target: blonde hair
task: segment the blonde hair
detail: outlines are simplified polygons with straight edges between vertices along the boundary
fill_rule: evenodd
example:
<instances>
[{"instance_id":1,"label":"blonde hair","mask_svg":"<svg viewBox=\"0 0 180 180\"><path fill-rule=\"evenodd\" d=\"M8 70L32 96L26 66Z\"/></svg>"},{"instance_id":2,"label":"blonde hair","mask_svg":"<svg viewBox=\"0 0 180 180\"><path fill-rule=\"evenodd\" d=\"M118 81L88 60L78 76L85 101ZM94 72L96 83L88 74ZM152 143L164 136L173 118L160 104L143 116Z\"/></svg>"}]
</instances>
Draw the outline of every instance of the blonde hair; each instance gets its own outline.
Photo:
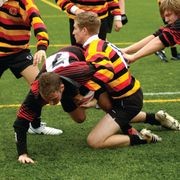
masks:
<instances>
[{"instance_id":1,"label":"blonde hair","mask_svg":"<svg viewBox=\"0 0 180 180\"><path fill-rule=\"evenodd\" d=\"M164 15L164 13L167 9L167 11L171 11L175 13L179 18L180 16L180 0L165 0L161 1L160 7L160 11L162 18Z\"/></svg>"},{"instance_id":2,"label":"blonde hair","mask_svg":"<svg viewBox=\"0 0 180 180\"><path fill-rule=\"evenodd\" d=\"M79 28L82 29L85 27L88 31L90 35L98 34L99 32L100 27L101 23L101 21L96 13L88 11L89 12L85 11L87 12L83 12L77 15L75 19L76 22Z\"/></svg>"}]
</instances>

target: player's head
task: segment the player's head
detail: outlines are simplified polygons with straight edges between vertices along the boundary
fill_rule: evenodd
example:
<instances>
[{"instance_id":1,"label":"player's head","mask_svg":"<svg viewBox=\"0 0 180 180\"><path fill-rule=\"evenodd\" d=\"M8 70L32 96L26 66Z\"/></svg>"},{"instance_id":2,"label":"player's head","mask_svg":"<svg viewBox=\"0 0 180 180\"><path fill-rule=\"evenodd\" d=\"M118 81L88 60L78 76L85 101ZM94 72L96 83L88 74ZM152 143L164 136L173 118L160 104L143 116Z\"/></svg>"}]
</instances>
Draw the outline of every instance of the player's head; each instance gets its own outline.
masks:
<instances>
[{"instance_id":1,"label":"player's head","mask_svg":"<svg viewBox=\"0 0 180 180\"><path fill-rule=\"evenodd\" d=\"M77 15L74 21L74 28L73 33L75 37L77 43L83 44L87 39L88 37L99 33L99 29L100 29L101 22L97 14L89 11L90 12L83 12Z\"/></svg>"},{"instance_id":2,"label":"player's head","mask_svg":"<svg viewBox=\"0 0 180 180\"><path fill-rule=\"evenodd\" d=\"M54 105L59 103L62 97L62 93L64 90L64 85L61 80L59 75L53 72L44 72L46 73L42 73L39 77L39 90L40 94L44 100L48 102L50 105Z\"/></svg>"},{"instance_id":3,"label":"player's head","mask_svg":"<svg viewBox=\"0 0 180 180\"><path fill-rule=\"evenodd\" d=\"M179 19L180 17L180 1L178 0L164 0L162 1L161 2L160 7L160 11L161 15L163 18L167 18L173 14L173 15L177 16L176 19Z\"/></svg>"}]
</instances>

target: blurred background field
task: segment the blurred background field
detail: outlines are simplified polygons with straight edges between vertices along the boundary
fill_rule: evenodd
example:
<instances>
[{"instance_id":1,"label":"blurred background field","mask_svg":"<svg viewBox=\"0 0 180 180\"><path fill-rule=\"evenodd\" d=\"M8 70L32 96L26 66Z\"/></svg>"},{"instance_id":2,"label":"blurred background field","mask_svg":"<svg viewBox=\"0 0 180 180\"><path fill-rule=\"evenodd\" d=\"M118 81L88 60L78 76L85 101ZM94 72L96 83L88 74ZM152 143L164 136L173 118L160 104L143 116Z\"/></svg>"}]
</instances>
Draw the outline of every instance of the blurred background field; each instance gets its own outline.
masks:
<instances>
[{"instance_id":1,"label":"blurred background field","mask_svg":"<svg viewBox=\"0 0 180 180\"><path fill-rule=\"evenodd\" d=\"M146 127L150 129L162 137L163 141L157 144L133 147L115 149L93 150L86 145L86 137L95 124L105 114L100 110L90 108L87 112L87 120L82 124L77 124L71 120L69 116L63 112L60 106L50 107L52 106L46 106L43 111L42 118L49 126L60 128L64 131L63 135L54 137L52 136L28 135L28 140L29 154L38 162L34 165L22 165L17 162L17 156L12 125L16 117L16 112L28 91L28 86L22 78L18 80L8 71L3 74L0 83L0 118L1 122L0 129L0 179L15 180L55 179L90 180L106 180L110 179L117 180L135 179L152 180L162 179L175 180L180 179L180 143L179 132L168 131L160 128L142 124L134 125L139 129ZM130 69L135 77L140 80L144 93L145 104L143 110L155 112L162 108L180 120L180 78L179 73L180 65L180 61L171 61L168 47L165 51L169 59L169 63L164 63L158 59L154 54L142 59L131 65ZM126 3L126 10L129 21L120 32L113 32L108 35L108 40L120 47L124 47L133 43L154 32L162 23L158 10L157 2L141 0L137 1L129 0ZM48 29L50 40L50 44L47 53L49 55L64 46L69 45L69 27L67 15L57 8L53 0L35 0L36 3L40 10L43 19ZM32 39L30 43L30 47L33 53L35 52L36 39L32 35ZM163 95L150 95L147 93L158 93L163 91ZM172 92L172 94L165 94L168 92Z\"/></svg>"}]
</instances>

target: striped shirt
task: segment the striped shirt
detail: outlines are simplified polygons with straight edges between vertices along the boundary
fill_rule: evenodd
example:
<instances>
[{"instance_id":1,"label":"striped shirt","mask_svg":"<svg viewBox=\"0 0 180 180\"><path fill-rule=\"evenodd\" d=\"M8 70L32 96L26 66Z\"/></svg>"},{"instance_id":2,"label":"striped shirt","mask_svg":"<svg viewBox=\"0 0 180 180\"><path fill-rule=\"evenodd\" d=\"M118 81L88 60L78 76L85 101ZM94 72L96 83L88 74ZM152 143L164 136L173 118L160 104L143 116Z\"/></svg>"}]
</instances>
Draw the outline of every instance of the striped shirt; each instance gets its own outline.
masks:
<instances>
[{"instance_id":1,"label":"striped shirt","mask_svg":"<svg viewBox=\"0 0 180 180\"><path fill-rule=\"evenodd\" d=\"M157 36L158 36L161 41L164 45L166 47L173 46L177 44L180 45L180 19L179 19L177 20L172 24L168 25L167 25L164 27L162 27L152 35Z\"/></svg>"},{"instance_id":2,"label":"striped shirt","mask_svg":"<svg viewBox=\"0 0 180 180\"><path fill-rule=\"evenodd\" d=\"M3 57L12 54L17 53L29 47L29 42L31 35L31 26L32 26L34 30L34 34L37 39L37 50L46 50L48 46L49 42L47 31L45 25L42 20L38 9L33 0L8 0L8 1L4 3L2 7L0 7L0 57Z\"/></svg>"},{"instance_id":3,"label":"striped shirt","mask_svg":"<svg viewBox=\"0 0 180 180\"><path fill-rule=\"evenodd\" d=\"M110 11L112 15L116 16L117 15L121 15L119 5L117 1L113 0L56 0L58 6L64 11L66 11L67 14L69 18L74 19L75 17L75 15L71 12L71 8L74 6L75 6L86 11L91 11L97 13L100 19L102 19L108 16L108 11Z\"/></svg>"},{"instance_id":4,"label":"striped shirt","mask_svg":"<svg viewBox=\"0 0 180 180\"><path fill-rule=\"evenodd\" d=\"M91 80L87 82L85 86L89 89L93 91L95 91L101 88L101 84L105 84L106 88L109 93L114 99L126 97L131 95L135 93L140 87L140 82L133 77L130 72L124 59L121 54L120 50L118 48L111 44L98 38L94 38L88 45L84 47L86 51L85 52L85 57L87 62L91 62L94 66L96 68L96 72Z\"/></svg>"}]
</instances>

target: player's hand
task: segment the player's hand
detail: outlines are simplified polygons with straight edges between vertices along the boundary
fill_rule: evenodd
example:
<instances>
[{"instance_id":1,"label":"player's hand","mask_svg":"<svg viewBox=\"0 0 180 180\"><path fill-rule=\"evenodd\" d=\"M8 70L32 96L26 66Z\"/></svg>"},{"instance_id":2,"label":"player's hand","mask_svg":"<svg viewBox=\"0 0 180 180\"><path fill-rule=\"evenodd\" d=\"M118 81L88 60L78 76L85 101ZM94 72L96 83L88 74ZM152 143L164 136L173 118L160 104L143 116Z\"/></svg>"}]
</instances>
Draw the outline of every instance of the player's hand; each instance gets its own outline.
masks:
<instances>
[{"instance_id":1,"label":"player's hand","mask_svg":"<svg viewBox=\"0 0 180 180\"><path fill-rule=\"evenodd\" d=\"M117 33L122 27L123 26L121 21L119 20L114 20L114 29Z\"/></svg>"},{"instance_id":2,"label":"player's hand","mask_svg":"<svg viewBox=\"0 0 180 180\"><path fill-rule=\"evenodd\" d=\"M30 163L34 164L34 162L30 157L29 158L27 154L23 154L19 156L18 161L23 164L27 164L26 163L30 164Z\"/></svg>"},{"instance_id":3,"label":"player's hand","mask_svg":"<svg viewBox=\"0 0 180 180\"><path fill-rule=\"evenodd\" d=\"M80 107L87 108L95 107L97 103L97 100L95 98L90 101L86 103L81 104Z\"/></svg>"},{"instance_id":4,"label":"player's hand","mask_svg":"<svg viewBox=\"0 0 180 180\"><path fill-rule=\"evenodd\" d=\"M35 66L39 64L37 63L41 63L43 59L44 62L46 59L46 51L44 50L38 50L34 55L33 61L33 65Z\"/></svg>"},{"instance_id":5,"label":"player's hand","mask_svg":"<svg viewBox=\"0 0 180 180\"><path fill-rule=\"evenodd\" d=\"M123 53L123 56L128 64L132 63L136 61L135 57L132 53L131 55L129 54Z\"/></svg>"}]
</instances>

